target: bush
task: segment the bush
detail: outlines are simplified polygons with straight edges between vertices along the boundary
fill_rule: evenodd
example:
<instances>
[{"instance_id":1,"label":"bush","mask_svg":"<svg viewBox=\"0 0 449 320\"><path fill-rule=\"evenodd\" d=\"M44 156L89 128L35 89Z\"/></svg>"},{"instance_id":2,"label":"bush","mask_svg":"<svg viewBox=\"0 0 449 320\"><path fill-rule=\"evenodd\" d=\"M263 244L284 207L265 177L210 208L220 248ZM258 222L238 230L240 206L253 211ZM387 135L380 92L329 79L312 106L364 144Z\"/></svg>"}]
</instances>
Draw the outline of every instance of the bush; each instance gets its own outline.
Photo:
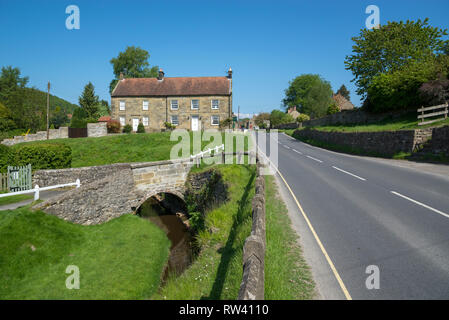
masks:
<instances>
[{"instance_id":1,"label":"bush","mask_svg":"<svg viewBox=\"0 0 449 320\"><path fill-rule=\"evenodd\" d=\"M139 122L138 128L137 129L137 133L145 133L145 128L142 122Z\"/></svg>"},{"instance_id":2,"label":"bush","mask_svg":"<svg viewBox=\"0 0 449 320\"><path fill-rule=\"evenodd\" d=\"M175 129L177 127L175 126L169 122L164 122L164 125L166 129L171 130Z\"/></svg>"},{"instance_id":3,"label":"bush","mask_svg":"<svg viewBox=\"0 0 449 320\"><path fill-rule=\"evenodd\" d=\"M132 126L128 124L126 124L123 128L123 133L131 133L132 129Z\"/></svg>"},{"instance_id":4,"label":"bush","mask_svg":"<svg viewBox=\"0 0 449 320\"><path fill-rule=\"evenodd\" d=\"M119 121L115 120L109 120L107 123L107 129L108 133L120 133L120 130L121 126Z\"/></svg>"},{"instance_id":5,"label":"bush","mask_svg":"<svg viewBox=\"0 0 449 320\"><path fill-rule=\"evenodd\" d=\"M33 170L42 169L53 169L70 168L72 159L72 151L69 146L62 144L42 144L28 145L17 145L12 148L13 153L12 158L12 165L21 166L31 164L33 169Z\"/></svg>"},{"instance_id":6,"label":"bush","mask_svg":"<svg viewBox=\"0 0 449 320\"><path fill-rule=\"evenodd\" d=\"M419 94L425 106L430 106L442 104L449 100L449 79L445 79L441 77L439 79L427 82L421 85L419 89Z\"/></svg>"},{"instance_id":7,"label":"bush","mask_svg":"<svg viewBox=\"0 0 449 320\"><path fill-rule=\"evenodd\" d=\"M222 120L219 124L219 128L222 129L229 128L229 127L231 124L232 123L232 119L230 118L229 118Z\"/></svg>"},{"instance_id":8,"label":"bush","mask_svg":"<svg viewBox=\"0 0 449 320\"><path fill-rule=\"evenodd\" d=\"M7 170L7 166L12 164L13 159L12 158L13 152L12 154L11 148L2 144L0 144L0 173L5 173Z\"/></svg>"},{"instance_id":9,"label":"bush","mask_svg":"<svg viewBox=\"0 0 449 320\"><path fill-rule=\"evenodd\" d=\"M299 115L296 119L297 122L302 122L310 120L310 118L307 114L303 114L303 113Z\"/></svg>"}]
</instances>

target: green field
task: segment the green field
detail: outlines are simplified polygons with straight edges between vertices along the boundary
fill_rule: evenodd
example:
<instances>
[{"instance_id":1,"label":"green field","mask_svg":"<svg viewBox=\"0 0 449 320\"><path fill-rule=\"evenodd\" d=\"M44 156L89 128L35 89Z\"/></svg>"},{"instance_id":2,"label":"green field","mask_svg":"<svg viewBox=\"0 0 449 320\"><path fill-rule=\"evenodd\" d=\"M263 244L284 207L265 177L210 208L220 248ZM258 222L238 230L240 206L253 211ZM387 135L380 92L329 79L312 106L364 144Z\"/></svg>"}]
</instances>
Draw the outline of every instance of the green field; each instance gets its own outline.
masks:
<instances>
[{"instance_id":1,"label":"green field","mask_svg":"<svg viewBox=\"0 0 449 320\"><path fill-rule=\"evenodd\" d=\"M170 159L170 150L179 142L175 141L170 141L170 132L162 132L158 133L136 134L129 134L91 138L59 139L30 142L24 144L46 144L59 143L67 145L72 148L72 167L80 167L111 164L113 163L144 162L164 160ZM207 141L201 141L201 147L203 148L212 142ZM248 139L245 139L245 150L248 150ZM191 145L191 152L193 152L193 142ZM190 132L191 141L193 141L193 136ZM225 143L224 137L221 143ZM234 141L234 150L236 143Z\"/></svg>"},{"instance_id":2,"label":"green field","mask_svg":"<svg viewBox=\"0 0 449 320\"><path fill-rule=\"evenodd\" d=\"M0 211L0 299L143 299L152 295L159 289L161 274L168 258L170 242L163 231L148 221L133 215L124 215L101 225L89 226L76 225L39 211L33 212L26 207L10 211ZM77 265L80 271L80 289L67 290L65 283L68 276L66 269L68 265Z\"/></svg>"}]
</instances>

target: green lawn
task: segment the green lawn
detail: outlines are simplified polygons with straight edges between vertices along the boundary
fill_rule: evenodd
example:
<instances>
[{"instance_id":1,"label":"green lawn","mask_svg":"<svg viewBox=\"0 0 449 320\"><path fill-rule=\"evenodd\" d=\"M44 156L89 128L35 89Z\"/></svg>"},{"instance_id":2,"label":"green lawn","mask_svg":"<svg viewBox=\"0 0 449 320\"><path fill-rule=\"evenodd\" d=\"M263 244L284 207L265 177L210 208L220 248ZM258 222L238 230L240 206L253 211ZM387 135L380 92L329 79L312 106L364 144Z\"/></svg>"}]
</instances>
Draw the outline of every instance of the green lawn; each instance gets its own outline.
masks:
<instances>
[{"instance_id":1,"label":"green lawn","mask_svg":"<svg viewBox=\"0 0 449 320\"><path fill-rule=\"evenodd\" d=\"M177 141L170 141L170 132L163 132L159 133L131 134L92 138L58 139L43 141L28 142L25 144L57 143L61 143L72 147L72 168L80 167L111 164L114 163L140 162L166 160L170 159L170 152L173 146L177 144ZM212 142L207 141L202 141L201 147L203 148ZM245 150L248 150L248 139L245 139ZM190 133L191 141L193 138L192 133ZM224 137L221 143L225 143ZM191 152L194 150L191 145ZM234 150L236 143L234 141Z\"/></svg>"},{"instance_id":2,"label":"green lawn","mask_svg":"<svg viewBox=\"0 0 449 320\"><path fill-rule=\"evenodd\" d=\"M168 259L170 242L163 231L148 221L133 215L125 215L101 225L89 226L76 225L39 211L34 212L25 207L17 210L0 212L0 299L141 299L152 295L158 290L162 271ZM68 276L65 272L68 265L77 265L80 271L80 289L66 289L65 282Z\"/></svg>"},{"instance_id":3,"label":"green lawn","mask_svg":"<svg viewBox=\"0 0 449 320\"><path fill-rule=\"evenodd\" d=\"M323 131L357 132L389 131L418 129L420 129L431 127L449 125L449 117L448 119L421 126L418 125L417 114L413 113L402 116L396 119L388 119L372 124L339 125L317 126L311 128Z\"/></svg>"}]
</instances>

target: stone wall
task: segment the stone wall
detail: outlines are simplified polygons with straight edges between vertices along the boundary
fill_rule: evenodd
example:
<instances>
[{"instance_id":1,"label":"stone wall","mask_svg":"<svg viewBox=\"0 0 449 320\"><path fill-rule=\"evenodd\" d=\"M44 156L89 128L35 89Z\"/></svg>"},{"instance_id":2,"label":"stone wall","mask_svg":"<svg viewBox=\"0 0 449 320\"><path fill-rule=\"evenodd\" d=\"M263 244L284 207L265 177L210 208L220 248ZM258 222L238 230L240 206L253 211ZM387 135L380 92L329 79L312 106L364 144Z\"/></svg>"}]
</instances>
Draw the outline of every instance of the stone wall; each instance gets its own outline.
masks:
<instances>
[{"instance_id":1,"label":"stone wall","mask_svg":"<svg viewBox=\"0 0 449 320\"><path fill-rule=\"evenodd\" d=\"M41 187L56 185L61 184L72 183L79 178L82 185L91 183L102 179L122 170L130 168L130 164L117 164L98 166L75 168L48 170L38 170L33 173L33 186L37 184Z\"/></svg>"},{"instance_id":2,"label":"stone wall","mask_svg":"<svg viewBox=\"0 0 449 320\"><path fill-rule=\"evenodd\" d=\"M343 125L356 124L365 124L376 123L383 120L388 119L393 119L398 118L412 111L406 110L399 112L393 112L378 114L374 114L363 111L359 109L354 110L348 110L340 112L320 118L307 121L303 121L303 126L316 126L335 125L339 124Z\"/></svg>"},{"instance_id":3,"label":"stone wall","mask_svg":"<svg viewBox=\"0 0 449 320\"><path fill-rule=\"evenodd\" d=\"M221 121L230 117L230 96L220 96L176 97L148 97L144 98L128 97L112 97L111 102L112 118L120 121L120 117L124 117L126 124L132 125L132 119L137 117L143 124L143 117L149 117L149 124L145 128L146 132L151 132L160 131L165 128L164 122L170 121L172 115L177 115L179 124L176 128L183 129L191 129L191 121L192 115L197 115L202 119L199 119L200 129L218 129L219 125L211 125L211 115L218 115ZM191 99L199 99L199 110L191 110ZM211 108L211 100L219 100L219 109L216 110ZM171 110L171 100L178 100L178 110ZM120 112L119 108L120 101L125 101L125 110ZM148 101L148 110L143 110L143 101Z\"/></svg>"},{"instance_id":4,"label":"stone wall","mask_svg":"<svg viewBox=\"0 0 449 320\"><path fill-rule=\"evenodd\" d=\"M432 128L432 138L428 142L423 144L423 148L416 154L416 158L419 159L421 155L430 154L436 156L443 156L449 159L449 126L443 126L445 127Z\"/></svg>"},{"instance_id":5,"label":"stone wall","mask_svg":"<svg viewBox=\"0 0 449 320\"><path fill-rule=\"evenodd\" d=\"M45 131L39 131L35 134L29 134L25 136L14 136L14 138L10 139L4 139L1 143L5 145L9 146L24 142L37 141L46 140L47 138L47 132ZM68 127L61 127L58 129L49 129L49 139L57 139L68 138Z\"/></svg>"},{"instance_id":6,"label":"stone wall","mask_svg":"<svg viewBox=\"0 0 449 320\"><path fill-rule=\"evenodd\" d=\"M107 131L107 123L105 122L100 122L96 123L88 123L87 126L88 137L100 137L105 136L108 134Z\"/></svg>"},{"instance_id":7,"label":"stone wall","mask_svg":"<svg viewBox=\"0 0 449 320\"><path fill-rule=\"evenodd\" d=\"M392 131L372 132L328 132L305 128L306 129L294 131L294 136L299 138L310 139L331 144L349 147L358 150L379 155L391 156L397 153L402 152L411 153L415 150L432 136L432 128L426 129Z\"/></svg>"},{"instance_id":8,"label":"stone wall","mask_svg":"<svg viewBox=\"0 0 449 320\"><path fill-rule=\"evenodd\" d=\"M283 124L273 127L275 128L273 129L296 129L301 126L296 122L293 123Z\"/></svg>"},{"instance_id":9,"label":"stone wall","mask_svg":"<svg viewBox=\"0 0 449 320\"><path fill-rule=\"evenodd\" d=\"M265 180L262 174L263 167L258 160L257 167L257 176L255 184L255 195L252 202L252 226L251 235L245 241L243 252L243 277L238 296L238 300L264 300L264 267L266 243L266 228L265 205Z\"/></svg>"},{"instance_id":10,"label":"stone wall","mask_svg":"<svg viewBox=\"0 0 449 320\"><path fill-rule=\"evenodd\" d=\"M159 193L171 193L184 200L185 184L188 172L193 164L190 160L181 159L174 161L164 161L145 163L130 163L91 167L54 170L41 170L34 172L33 183L42 186L46 186L73 182L79 178L81 183L81 187L66 192L59 196L55 197L35 206L37 208L71 222L86 225L102 223L127 213L134 213L145 200Z\"/></svg>"}]
</instances>

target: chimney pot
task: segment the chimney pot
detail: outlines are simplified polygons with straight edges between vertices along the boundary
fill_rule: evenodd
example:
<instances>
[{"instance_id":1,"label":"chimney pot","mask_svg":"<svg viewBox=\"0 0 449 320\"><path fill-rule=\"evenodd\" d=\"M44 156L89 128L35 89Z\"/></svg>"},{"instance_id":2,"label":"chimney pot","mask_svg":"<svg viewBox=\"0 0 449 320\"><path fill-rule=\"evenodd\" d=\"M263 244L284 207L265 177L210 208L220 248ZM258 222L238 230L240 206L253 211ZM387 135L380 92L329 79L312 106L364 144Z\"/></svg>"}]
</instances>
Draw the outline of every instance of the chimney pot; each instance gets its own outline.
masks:
<instances>
[{"instance_id":1,"label":"chimney pot","mask_svg":"<svg viewBox=\"0 0 449 320\"><path fill-rule=\"evenodd\" d=\"M123 80L124 78L124 76L122 72L120 74L120 80Z\"/></svg>"},{"instance_id":2,"label":"chimney pot","mask_svg":"<svg viewBox=\"0 0 449 320\"><path fill-rule=\"evenodd\" d=\"M159 68L159 73L157 79L159 80L163 80L165 74L162 68L160 70Z\"/></svg>"},{"instance_id":3,"label":"chimney pot","mask_svg":"<svg viewBox=\"0 0 449 320\"><path fill-rule=\"evenodd\" d=\"M232 79L232 74L233 72L231 66L228 71L228 78L231 79Z\"/></svg>"}]
</instances>

